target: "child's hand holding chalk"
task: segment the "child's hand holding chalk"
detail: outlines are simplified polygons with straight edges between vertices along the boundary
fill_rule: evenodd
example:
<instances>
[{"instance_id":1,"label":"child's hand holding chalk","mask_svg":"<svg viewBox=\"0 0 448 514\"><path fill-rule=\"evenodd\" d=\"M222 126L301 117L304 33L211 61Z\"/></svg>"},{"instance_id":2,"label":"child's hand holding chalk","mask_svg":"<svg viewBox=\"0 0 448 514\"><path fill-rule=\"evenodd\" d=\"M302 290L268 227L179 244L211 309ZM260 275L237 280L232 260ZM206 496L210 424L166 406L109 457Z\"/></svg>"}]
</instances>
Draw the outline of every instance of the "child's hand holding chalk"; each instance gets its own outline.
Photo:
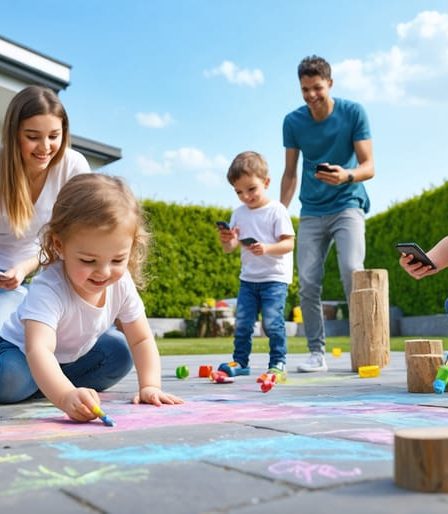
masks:
<instances>
[{"instance_id":1,"label":"child's hand holding chalk","mask_svg":"<svg viewBox=\"0 0 448 514\"><path fill-rule=\"evenodd\" d=\"M92 413L99 417L104 424L105 425L109 427L114 427L116 423L110 417L106 415L102 409L97 405L95 405L92 409Z\"/></svg>"}]
</instances>

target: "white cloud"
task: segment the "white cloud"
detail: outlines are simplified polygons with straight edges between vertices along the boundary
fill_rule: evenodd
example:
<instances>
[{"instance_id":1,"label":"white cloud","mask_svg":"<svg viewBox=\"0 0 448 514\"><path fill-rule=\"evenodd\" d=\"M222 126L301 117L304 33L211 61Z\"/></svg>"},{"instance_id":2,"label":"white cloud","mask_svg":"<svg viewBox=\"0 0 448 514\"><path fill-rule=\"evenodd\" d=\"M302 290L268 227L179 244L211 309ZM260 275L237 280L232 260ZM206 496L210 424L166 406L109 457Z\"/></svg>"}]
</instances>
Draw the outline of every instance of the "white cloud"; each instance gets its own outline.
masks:
<instances>
[{"instance_id":1,"label":"white cloud","mask_svg":"<svg viewBox=\"0 0 448 514\"><path fill-rule=\"evenodd\" d=\"M448 84L448 14L440 13L436 11L427 11L419 13L411 22L397 24L397 43L388 50L371 54L364 59L348 59L335 64L333 68L336 85L365 101L380 101L397 104L427 104L435 97L439 102Z\"/></svg>"},{"instance_id":2,"label":"white cloud","mask_svg":"<svg viewBox=\"0 0 448 514\"><path fill-rule=\"evenodd\" d=\"M259 69L254 69L252 70L239 68L234 62L225 60L219 66L209 70L205 70L204 73L205 77L210 78L216 76L224 76L230 83L252 87L256 87L264 83L264 77L263 72Z\"/></svg>"},{"instance_id":3,"label":"white cloud","mask_svg":"<svg viewBox=\"0 0 448 514\"><path fill-rule=\"evenodd\" d=\"M142 174L147 175L164 175L182 173L193 173L196 181L209 187L218 187L225 183L225 176L230 162L222 155L218 154L212 157L207 156L202 150L192 147L182 147L178 149L165 151L160 161L158 162L147 156L138 156L137 163Z\"/></svg>"},{"instance_id":4,"label":"white cloud","mask_svg":"<svg viewBox=\"0 0 448 514\"><path fill-rule=\"evenodd\" d=\"M163 128L167 126L173 122L172 116L168 113L161 115L157 113L152 112L146 113L142 113L140 112L136 114L136 118L139 124L151 128Z\"/></svg>"},{"instance_id":5,"label":"white cloud","mask_svg":"<svg viewBox=\"0 0 448 514\"><path fill-rule=\"evenodd\" d=\"M168 168L164 167L163 163L161 164L155 161L148 157L144 156L137 156L137 163L139 168L144 175L152 176L155 175L166 175L170 173L170 171Z\"/></svg>"}]
</instances>

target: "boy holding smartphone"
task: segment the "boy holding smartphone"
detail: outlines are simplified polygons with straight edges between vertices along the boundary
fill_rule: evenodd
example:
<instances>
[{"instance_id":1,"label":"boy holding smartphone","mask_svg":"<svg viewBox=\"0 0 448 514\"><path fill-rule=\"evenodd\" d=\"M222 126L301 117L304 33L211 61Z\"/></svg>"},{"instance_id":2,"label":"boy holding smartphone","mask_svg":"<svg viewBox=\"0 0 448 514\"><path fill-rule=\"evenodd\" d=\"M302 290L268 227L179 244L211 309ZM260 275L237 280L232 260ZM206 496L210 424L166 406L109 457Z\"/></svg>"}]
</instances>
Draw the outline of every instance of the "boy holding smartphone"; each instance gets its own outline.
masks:
<instances>
[{"instance_id":1,"label":"boy holding smartphone","mask_svg":"<svg viewBox=\"0 0 448 514\"><path fill-rule=\"evenodd\" d=\"M294 231L290 217L286 209L280 202L271 200L265 195L270 182L267 163L261 155L255 152L248 151L236 155L226 176L242 203L232 214L229 229L223 228L219 230L220 241L225 252L230 253L240 246L241 250L241 262L240 285L237 302L233 361L221 364L218 370L226 372L229 376L250 375L249 358L252 347L252 338L256 320L261 311L263 328L269 339L270 350L268 367L269 372L286 376L286 334L284 312L288 287L292 280L293 265Z\"/></svg>"}]
</instances>

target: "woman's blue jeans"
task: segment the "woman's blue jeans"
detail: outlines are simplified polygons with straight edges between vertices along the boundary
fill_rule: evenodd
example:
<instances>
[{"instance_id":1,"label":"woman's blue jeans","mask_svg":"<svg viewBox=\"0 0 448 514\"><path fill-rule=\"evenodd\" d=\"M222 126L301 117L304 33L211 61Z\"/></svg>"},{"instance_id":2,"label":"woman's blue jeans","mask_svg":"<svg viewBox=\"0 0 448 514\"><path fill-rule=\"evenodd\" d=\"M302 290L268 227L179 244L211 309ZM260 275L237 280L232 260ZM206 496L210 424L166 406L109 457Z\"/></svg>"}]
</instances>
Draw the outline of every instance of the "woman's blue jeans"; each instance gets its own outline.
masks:
<instances>
[{"instance_id":1,"label":"woman's blue jeans","mask_svg":"<svg viewBox=\"0 0 448 514\"><path fill-rule=\"evenodd\" d=\"M126 375L132 367L132 359L125 336L115 328L111 328L100 337L90 351L72 363L61 364L61 368L66 377L77 387L86 387L101 391L114 385ZM38 393L38 387L33 379L25 356L18 347L0 337L0 403L15 403L26 399Z\"/></svg>"},{"instance_id":2,"label":"woman's blue jeans","mask_svg":"<svg viewBox=\"0 0 448 514\"><path fill-rule=\"evenodd\" d=\"M252 340L255 323L260 312L262 316L262 326L269 339L270 350L269 357L269 368L279 363L286 363L286 356L287 350L284 311L288 286L285 282L269 282L255 283L241 280L237 302L233 360L237 362L243 367L247 367L252 347Z\"/></svg>"}]
</instances>

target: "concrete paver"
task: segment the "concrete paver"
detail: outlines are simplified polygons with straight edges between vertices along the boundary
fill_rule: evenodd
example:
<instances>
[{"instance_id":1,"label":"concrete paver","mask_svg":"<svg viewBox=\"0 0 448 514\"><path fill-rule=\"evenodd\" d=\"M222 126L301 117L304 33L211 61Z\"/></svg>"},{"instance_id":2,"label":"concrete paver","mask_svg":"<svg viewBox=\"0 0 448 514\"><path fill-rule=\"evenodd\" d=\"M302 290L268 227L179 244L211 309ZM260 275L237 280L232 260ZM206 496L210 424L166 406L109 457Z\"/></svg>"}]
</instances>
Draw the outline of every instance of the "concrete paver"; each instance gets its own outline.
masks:
<instances>
[{"instance_id":1,"label":"concrete paver","mask_svg":"<svg viewBox=\"0 0 448 514\"><path fill-rule=\"evenodd\" d=\"M215 367L229 356L198 356L166 357L162 358L164 389L184 397L185 405L156 407L129 404L137 385L134 371L110 391L101 394L103 410L118 423L114 428L105 427L99 420L85 424L73 423L44 399L0 407L0 512L69 513L77 514L92 513L233 513L312 512L316 514L327 511L377 513L392 509L397 513L447 512L448 494L423 494L397 488L393 481L393 436L396 428L447 426L448 413L446 397L433 394L408 394L403 353L392 353L392 363L377 378L362 379L350 370L350 356L346 353L339 358L328 355L329 373L298 374L295 370L303 355L288 355L289 379L264 395L254 379L265 370L267 355L255 354L251 358L252 376L236 378L233 384L213 384L207 379L197 377L199 365L210 364ZM175 368L182 363L190 367L190 376L186 381L175 378Z\"/></svg>"}]
</instances>

